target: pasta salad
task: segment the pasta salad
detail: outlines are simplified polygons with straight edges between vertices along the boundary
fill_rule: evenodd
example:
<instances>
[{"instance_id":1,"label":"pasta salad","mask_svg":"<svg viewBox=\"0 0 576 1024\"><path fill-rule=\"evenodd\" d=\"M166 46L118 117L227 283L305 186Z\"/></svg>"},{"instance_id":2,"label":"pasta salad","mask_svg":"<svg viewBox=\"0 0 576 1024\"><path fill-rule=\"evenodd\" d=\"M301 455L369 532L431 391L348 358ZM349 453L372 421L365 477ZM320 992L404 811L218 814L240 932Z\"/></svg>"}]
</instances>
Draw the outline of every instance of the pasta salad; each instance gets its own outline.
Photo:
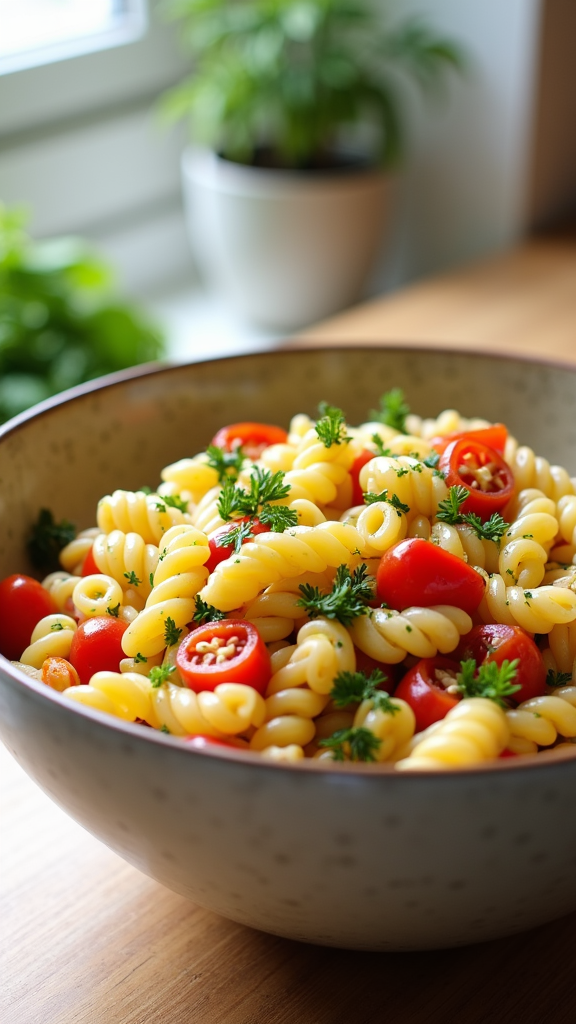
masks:
<instances>
[{"instance_id":1,"label":"pasta salad","mask_svg":"<svg viewBox=\"0 0 576 1024\"><path fill-rule=\"evenodd\" d=\"M285 763L313 759L393 765L396 770L451 769L566 748L576 753L576 480L509 436L506 427L445 410L433 421L411 414L400 389L391 390L365 424L350 427L340 409L322 402L316 419L296 414L287 428L245 421L221 428L203 452L164 467L157 490L117 490L98 501L96 525L78 533L42 509L29 548L41 564L57 552L57 565L40 582L22 574L0 582L0 651L24 672L60 692L63 698L180 738L198 749L221 744Z\"/></svg>"}]
</instances>

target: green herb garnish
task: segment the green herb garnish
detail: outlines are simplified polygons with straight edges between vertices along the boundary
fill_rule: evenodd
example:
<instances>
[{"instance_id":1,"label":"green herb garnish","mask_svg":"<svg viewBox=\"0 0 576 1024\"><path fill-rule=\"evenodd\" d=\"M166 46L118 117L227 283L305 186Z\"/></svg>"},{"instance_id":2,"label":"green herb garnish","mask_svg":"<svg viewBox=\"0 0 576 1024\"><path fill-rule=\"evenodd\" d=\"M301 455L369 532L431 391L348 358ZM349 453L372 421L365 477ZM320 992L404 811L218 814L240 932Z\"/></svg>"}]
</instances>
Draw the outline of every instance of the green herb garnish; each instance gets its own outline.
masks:
<instances>
[{"instance_id":1,"label":"green herb garnish","mask_svg":"<svg viewBox=\"0 0 576 1024\"><path fill-rule=\"evenodd\" d=\"M241 447L234 448L231 452L214 445L209 445L206 451L208 458L208 465L215 469L218 474L219 481L221 482L227 478L237 480L240 473L246 460Z\"/></svg>"},{"instance_id":2,"label":"green herb garnish","mask_svg":"<svg viewBox=\"0 0 576 1024\"><path fill-rule=\"evenodd\" d=\"M546 685L551 688L556 688L564 686L572 682L572 673L568 673L552 670L554 669L549 669L546 678Z\"/></svg>"},{"instance_id":3,"label":"green herb garnish","mask_svg":"<svg viewBox=\"0 0 576 1024\"><path fill-rule=\"evenodd\" d=\"M134 662L137 663L147 663L148 659L148 658L143 655L139 652L135 655Z\"/></svg>"},{"instance_id":4,"label":"green herb garnish","mask_svg":"<svg viewBox=\"0 0 576 1024\"><path fill-rule=\"evenodd\" d=\"M27 544L28 554L33 565L39 570L46 573L60 569L59 556L60 551L76 537L76 529L72 523L64 519L59 522L55 521L51 511L44 508L39 513L36 523L32 526Z\"/></svg>"},{"instance_id":5,"label":"green herb garnish","mask_svg":"<svg viewBox=\"0 0 576 1024\"><path fill-rule=\"evenodd\" d=\"M391 702L389 693L379 688L386 680L384 673L379 669L374 669L369 676L362 672L341 672L334 678L333 685L330 695L336 708L344 708L353 703L359 703L365 700L372 700L374 710L381 710L393 715L399 712L399 707Z\"/></svg>"},{"instance_id":6,"label":"green herb garnish","mask_svg":"<svg viewBox=\"0 0 576 1024\"><path fill-rule=\"evenodd\" d=\"M175 672L175 665L163 665L161 666L153 667L150 671L148 677L153 688L158 688L163 684L168 681L171 674Z\"/></svg>"},{"instance_id":7,"label":"green herb garnish","mask_svg":"<svg viewBox=\"0 0 576 1024\"><path fill-rule=\"evenodd\" d=\"M514 684L520 659L505 660L499 665L495 662L486 662L479 667L474 659L469 659L461 662L460 671L456 678L456 684L460 693L465 697L482 697L492 700L504 709L508 707L504 698L511 696L522 688L519 684Z\"/></svg>"},{"instance_id":8,"label":"green herb garnish","mask_svg":"<svg viewBox=\"0 0 576 1024\"><path fill-rule=\"evenodd\" d=\"M402 433L407 433L405 425L406 418L410 413L410 406L406 403L403 391L399 388L393 388L380 397L380 410L369 413L371 420L380 422Z\"/></svg>"},{"instance_id":9,"label":"green herb garnish","mask_svg":"<svg viewBox=\"0 0 576 1024\"><path fill-rule=\"evenodd\" d=\"M378 494L371 492L364 492L364 498L365 504L368 505L378 502L385 502L391 505L396 511L398 516L401 516L402 512L406 514L410 512L410 507L406 504L401 502L396 494L389 496L387 488Z\"/></svg>"},{"instance_id":10,"label":"green herb garnish","mask_svg":"<svg viewBox=\"0 0 576 1024\"><path fill-rule=\"evenodd\" d=\"M357 617L367 613L367 602L374 598L375 579L368 574L366 565L362 564L351 573L347 566L341 564L337 570L331 592L322 594L319 588L306 583L299 586L302 597L298 599L297 605L303 607L311 618L322 616L329 619L336 619L347 627Z\"/></svg>"},{"instance_id":11,"label":"green herb garnish","mask_svg":"<svg viewBox=\"0 0 576 1024\"><path fill-rule=\"evenodd\" d=\"M106 610L109 615L113 617L118 618L119 616L120 602L115 606L111 607L109 606Z\"/></svg>"},{"instance_id":12,"label":"green herb garnish","mask_svg":"<svg viewBox=\"0 0 576 1024\"><path fill-rule=\"evenodd\" d=\"M322 442L326 448L348 442L350 439L346 434L346 426L345 417L342 410L325 402L319 403L319 410L321 418L317 422L315 428L318 437Z\"/></svg>"},{"instance_id":13,"label":"green herb garnish","mask_svg":"<svg viewBox=\"0 0 576 1024\"><path fill-rule=\"evenodd\" d=\"M165 621L165 626L164 641L166 646L169 647L177 643L183 631L182 629L177 627L174 620L170 617L167 617Z\"/></svg>"},{"instance_id":14,"label":"green herb garnish","mask_svg":"<svg viewBox=\"0 0 576 1024\"><path fill-rule=\"evenodd\" d=\"M167 495L162 498L166 506L174 508L186 514L188 510L188 502L183 499L178 495Z\"/></svg>"},{"instance_id":15,"label":"green herb garnish","mask_svg":"<svg viewBox=\"0 0 576 1024\"><path fill-rule=\"evenodd\" d=\"M141 580L137 576L134 571L130 571L123 574L126 579L127 579L129 584L135 586L140 586Z\"/></svg>"},{"instance_id":16,"label":"green herb garnish","mask_svg":"<svg viewBox=\"0 0 576 1024\"><path fill-rule=\"evenodd\" d=\"M376 754L381 744L381 740L368 729L360 727L337 730L331 737L319 741L319 746L332 750L334 761L376 762Z\"/></svg>"},{"instance_id":17,"label":"green herb garnish","mask_svg":"<svg viewBox=\"0 0 576 1024\"><path fill-rule=\"evenodd\" d=\"M209 622L213 622L222 620L226 618L226 614L218 609L214 606L206 602L205 603L198 593L195 598L195 611L193 617L193 622L199 625Z\"/></svg>"}]
</instances>

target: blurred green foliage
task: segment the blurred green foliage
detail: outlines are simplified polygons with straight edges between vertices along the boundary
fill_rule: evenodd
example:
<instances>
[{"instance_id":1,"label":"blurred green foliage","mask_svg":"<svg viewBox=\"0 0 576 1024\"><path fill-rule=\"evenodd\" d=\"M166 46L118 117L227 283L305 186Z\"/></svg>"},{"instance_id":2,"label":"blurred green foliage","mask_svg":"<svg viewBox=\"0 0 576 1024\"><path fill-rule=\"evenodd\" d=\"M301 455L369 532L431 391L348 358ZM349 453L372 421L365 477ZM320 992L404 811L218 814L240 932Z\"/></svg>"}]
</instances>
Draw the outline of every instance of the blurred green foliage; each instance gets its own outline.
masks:
<instances>
[{"instance_id":1,"label":"blurred green foliage","mask_svg":"<svg viewBox=\"0 0 576 1024\"><path fill-rule=\"evenodd\" d=\"M438 87L447 69L463 69L464 57L456 43L442 37L420 19L411 18L398 22L390 3L369 0L165 0L161 6L169 19L180 22L182 42L192 58L193 74L165 95L162 108L171 119L190 119L193 139L212 147L229 159L249 164L264 163L290 168L304 168L329 165L343 129L359 125L372 127L376 161L387 167L401 158L404 138L402 92L409 81L417 84L426 95Z\"/></svg>"},{"instance_id":2,"label":"blurred green foliage","mask_svg":"<svg viewBox=\"0 0 576 1024\"><path fill-rule=\"evenodd\" d=\"M113 298L111 270L81 240L69 238L34 243L25 231L26 216L19 210L9 210L0 204L0 423L40 401L65 389L103 375L160 357L165 349L162 334L139 309Z\"/></svg>"}]
</instances>

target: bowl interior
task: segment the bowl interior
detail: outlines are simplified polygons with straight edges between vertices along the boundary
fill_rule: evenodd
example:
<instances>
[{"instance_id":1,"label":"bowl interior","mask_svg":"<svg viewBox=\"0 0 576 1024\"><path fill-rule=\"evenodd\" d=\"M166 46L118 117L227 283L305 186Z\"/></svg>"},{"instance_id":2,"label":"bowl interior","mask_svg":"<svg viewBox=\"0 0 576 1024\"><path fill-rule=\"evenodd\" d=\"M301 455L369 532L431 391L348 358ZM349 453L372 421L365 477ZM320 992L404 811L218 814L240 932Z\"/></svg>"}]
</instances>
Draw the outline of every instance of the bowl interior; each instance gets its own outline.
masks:
<instances>
[{"instance_id":1,"label":"bowl interior","mask_svg":"<svg viewBox=\"0 0 576 1024\"><path fill-rule=\"evenodd\" d=\"M0 574L26 570L25 538L41 507L49 507L57 518L68 517L80 529L94 524L97 499L115 488L156 487L162 466L203 449L221 425L242 420L258 420L286 425L296 411L315 414L320 399L342 407L351 423L364 421L382 393L394 386L403 387L412 410L429 417L448 407L508 424L512 433L539 453L576 473L576 418L566 414L576 401L576 368L488 355L412 349L374 348L302 349L288 345L284 350L165 368L147 368L71 392L68 399L49 402L0 430Z\"/></svg>"}]
</instances>

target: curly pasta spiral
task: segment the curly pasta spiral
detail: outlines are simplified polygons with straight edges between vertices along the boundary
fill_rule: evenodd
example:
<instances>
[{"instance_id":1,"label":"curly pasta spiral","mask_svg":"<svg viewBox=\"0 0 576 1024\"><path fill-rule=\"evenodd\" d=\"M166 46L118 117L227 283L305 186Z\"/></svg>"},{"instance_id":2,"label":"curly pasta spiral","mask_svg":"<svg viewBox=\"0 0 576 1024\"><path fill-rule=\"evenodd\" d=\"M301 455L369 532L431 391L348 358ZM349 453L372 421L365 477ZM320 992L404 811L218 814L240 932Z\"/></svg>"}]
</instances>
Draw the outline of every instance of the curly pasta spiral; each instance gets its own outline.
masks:
<instances>
[{"instance_id":1,"label":"curly pasta spiral","mask_svg":"<svg viewBox=\"0 0 576 1024\"><path fill-rule=\"evenodd\" d=\"M89 684L70 687L63 692L64 698L107 713L128 721L134 721L138 718L151 725L155 725L155 717L152 706L152 686L147 678L137 673L120 673L103 671L93 674Z\"/></svg>"},{"instance_id":2,"label":"curly pasta spiral","mask_svg":"<svg viewBox=\"0 0 576 1024\"><path fill-rule=\"evenodd\" d=\"M290 578L297 574L309 571L316 573L324 572L329 566L335 568L342 564L351 565L362 543L362 539L357 529L346 524L327 520L315 527L296 527L281 533L266 533L255 536L251 542L244 544L240 552L218 564L201 592L202 599L224 611L229 611L239 607L254 599L262 589L283 578Z\"/></svg>"},{"instance_id":3,"label":"curly pasta spiral","mask_svg":"<svg viewBox=\"0 0 576 1024\"><path fill-rule=\"evenodd\" d=\"M209 574L204 565L210 554L207 537L192 525L180 524L170 529L166 534L160 549L158 567L154 576L154 585L143 610L127 629L122 638L122 647L127 657L134 657L139 653L146 657L158 654L166 645L165 636L166 620L171 617L177 629L183 628L193 617L195 606L195 597Z\"/></svg>"},{"instance_id":4,"label":"curly pasta spiral","mask_svg":"<svg viewBox=\"0 0 576 1024\"><path fill-rule=\"evenodd\" d=\"M78 577L71 574L64 570L58 570L45 577L42 581L42 585L51 595L59 611L73 612L73 607L72 595L78 582Z\"/></svg>"},{"instance_id":5,"label":"curly pasta spiral","mask_svg":"<svg viewBox=\"0 0 576 1024\"><path fill-rule=\"evenodd\" d=\"M365 492L380 493L387 489L389 496L396 494L402 503L409 506L410 512L408 518L412 518L419 513L429 517L435 515L439 502L446 498L448 490L444 481L440 476L435 475L433 470L416 459L404 456L396 458L378 456L366 464L360 472L360 485Z\"/></svg>"},{"instance_id":6,"label":"curly pasta spiral","mask_svg":"<svg viewBox=\"0 0 576 1024\"><path fill-rule=\"evenodd\" d=\"M379 747L375 752L376 759L380 762L397 760L405 755L408 742L412 739L415 731L415 716L411 706L401 699L392 697L390 702L397 712L384 711L373 707L373 700L366 700L361 703L356 712L352 726L365 728L371 731L380 741Z\"/></svg>"},{"instance_id":7,"label":"curly pasta spiral","mask_svg":"<svg viewBox=\"0 0 576 1024\"><path fill-rule=\"evenodd\" d=\"M92 574L76 580L76 584L72 595L73 603L80 613L86 617L103 616L107 614L112 614L112 609L119 609L124 603L124 594L120 585L110 576L103 574Z\"/></svg>"},{"instance_id":8,"label":"curly pasta spiral","mask_svg":"<svg viewBox=\"0 0 576 1024\"><path fill-rule=\"evenodd\" d=\"M356 646L365 653L383 663L396 664L404 660L408 653L420 658L434 657L439 651L444 654L453 651L458 645L460 637L472 629L472 621L469 615L456 607L439 605L431 608L412 607L401 612L384 609L375 609L371 615L360 616L351 624L350 633Z\"/></svg>"},{"instance_id":9,"label":"curly pasta spiral","mask_svg":"<svg viewBox=\"0 0 576 1024\"><path fill-rule=\"evenodd\" d=\"M522 626L528 633L549 633L556 624L567 623L576 620L576 595L569 589L552 586L541 586L528 591L519 586L507 586L500 574L494 574L487 581L486 590L478 611L483 623L499 623Z\"/></svg>"},{"instance_id":10,"label":"curly pasta spiral","mask_svg":"<svg viewBox=\"0 0 576 1024\"><path fill-rule=\"evenodd\" d=\"M92 549L94 560L100 572L112 577L125 591L132 586L145 601L151 590L150 577L155 573L158 563L159 548L155 545L146 544L140 535L133 532L125 534L120 530L114 530L107 534L99 534L94 541Z\"/></svg>"},{"instance_id":11,"label":"curly pasta spiral","mask_svg":"<svg viewBox=\"0 0 576 1024\"><path fill-rule=\"evenodd\" d=\"M197 504L206 493L218 484L219 480L218 472L209 463L208 455L203 452L191 458L184 458L163 468L161 472L161 478L163 482L158 491L159 494L177 494L184 500Z\"/></svg>"},{"instance_id":12,"label":"curly pasta spiral","mask_svg":"<svg viewBox=\"0 0 576 1024\"><path fill-rule=\"evenodd\" d=\"M576 620L571 623L554 625L548 636L548 642L555 661L555 668L561 672L566 673L574 673L576 666Z\"/></svg>"},{"instance_id":13,"label":"curly pasta spiral","mask_svg":"<svg viewBox=\"0 0 576 1024\"><path fill-rule=\"evenodd\" d=\"M236 683L224 683L215 687L214 691L204 691L197 694L185 687L180 687L167 683L154 690L151 697L154 716L153 727L167 729L173 735L203 734L228 739L260 725L264 721L265 711L264 699L251 687Z\"/></svg>"},{"instance_id":14,"label":"curly pasta spiral","mask_svg":"<svg viewBox=\"0 0 576 1024\"><path fill-rule=\"evenodd\" d=\"M277 654L273 660L273 674L269 682L266 694L267 698L289 688L306 685L317 694L325 696L329 694L335 676L340 672L355 671L355 657L353 643L347 630L340 623L319 617L308 622L299 630L296 645L281 652L281 658Z\"/></svg>"},{"instance_id":15,"label":"curly pasta spiral","mask_svg":"<svg viewBox=\"0 0 576 1024\"><path fill-rule=\"evenodd\" d=\"M92 547L94 539L100 532L97 526L82 531L68 544L59 552L59 561L62 567L68 572L77 576L81 574L82 567L85 559Z\"/></svg>"},{"instance_id":16,"label":"curly pasta spiral","mask_svg":"<svg viewBox=\"0 0 576 1024\"><path fill-rule=\"evenodd\" d=\"M533 698L522 703L516 709L505 712L511 732L510 749L520 753L536 753L539 746L550 746L555 743L558 737L571 738L576 737L576 686L557 688L553 694Z\"/></svg>"},{"instance_id":17,"label":"curly pasta spiral","mask_svg":"<svg viewBox=\"0 0 576 1024\"><path fill-rule=\"evenodd\" d=\"M284 580L270 585L246 607L243 617L254 625L266 643L271 643L289 636L293 631L295 623L305 615L304 610L298 603L301 597L300 586L305 583L323 589L329 588L330 584L327 574L306 573L292 579Z\"/></svg>"},{"instance_id":18,"label":"curly pasta spiral","mask_svg":"<svg viewBox=\"0 0 576 1024\"><path fill-rule=\"evenodd\" d=\"M443 436L453 433L482 429L490 425L488 421L480 418L465 418L457 411L453 409L446 409L441 412L438 417L424 419L417 415L411 414L407 416L405 426L411 433L427 439L431 439L437 436Z\"/></svg>"},{"instance_id":19,"label":"curly pasta spiral","mask_svg":"<svg viewBox=\"0 0 576 1024\"><path fill-rule=\"evenodd\" d=\"M408 756L396 762L396 768L400 770L443 769L472 765L496 758L506 747L509 741L510 731L506 713L493 701L483 698L471 698L463 700L448 712L445 718L414 737L411 750Z\"/></svg>"},{"instance_id":20,"label":"curly pasta spiral","mask_svg":"<svg viewBox=\"0 0 576 1024\"><path fill-rule=\"evenodd\" d=\"M97 523L102 532L109 533L116 529L126 533L135 532L141 536L145 544L159 544L164 534L173 526L192 522L190 516L176 508L166 505L159 494L147 494L140 491L136 492L117 490L111 495L107 495L99 501L97 511Z\"/></svg>"},{"instance_id":21,"label":"curly pasta spiral","mask_svg":"<svg viewBox=\"0 0 576 1024\"><path fill-rule=\"evenodd\" d=\"M563 467L552 465L544 458L536 455L532 449L526 446L519 446L514 438L508 437L505 447L504 458L512 470L519 491L529 488L536 488L557 503L563 495L574 494L575 490L569 475Z\"/></svg>"},{"instance_id":22,"label":"curly pasta spiral","mask_svg":"<svg viewBox=\"0 0 576 1024\"><path fill-rule=\"evenodd\" d=\"M61 613L55 613L44 617L37 623L31 635L30 644L21 655L20 661L37 669L41 669L46 658L51 657L67 658L69 654L73 636L77 628L77 622L69 616Z\"/></svg>"}]
</instances>

